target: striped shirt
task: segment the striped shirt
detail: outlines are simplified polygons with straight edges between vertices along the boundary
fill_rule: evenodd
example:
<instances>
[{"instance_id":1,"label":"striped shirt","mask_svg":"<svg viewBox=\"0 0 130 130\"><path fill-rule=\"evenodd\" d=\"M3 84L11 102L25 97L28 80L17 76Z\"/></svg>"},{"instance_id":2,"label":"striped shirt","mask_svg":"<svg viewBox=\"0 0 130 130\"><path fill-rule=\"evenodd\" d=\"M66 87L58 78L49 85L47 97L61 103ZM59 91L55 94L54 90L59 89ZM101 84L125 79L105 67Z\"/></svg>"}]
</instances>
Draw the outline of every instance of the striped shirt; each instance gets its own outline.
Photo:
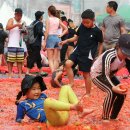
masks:
<instances>
[{"instance_id":1,"label":"striped shirt","mask_svg":"<svg viewBox=\"0 0 130 130\"><path fill-rule=\"evenodd\" d=\"M110 76L118 70L125 66L126 64L125 60L120 61L119 57L118 59L117 50L115 48L111 48L113 49L110 49L106 51L101 55L99 57L94 63L92 67L91 68L91 75L92 79L96 78L97 76L102 75L107 78L105 79L108 80L111 85L114 86L114 85L111 80Z\"/></svg>"}]
</instances>

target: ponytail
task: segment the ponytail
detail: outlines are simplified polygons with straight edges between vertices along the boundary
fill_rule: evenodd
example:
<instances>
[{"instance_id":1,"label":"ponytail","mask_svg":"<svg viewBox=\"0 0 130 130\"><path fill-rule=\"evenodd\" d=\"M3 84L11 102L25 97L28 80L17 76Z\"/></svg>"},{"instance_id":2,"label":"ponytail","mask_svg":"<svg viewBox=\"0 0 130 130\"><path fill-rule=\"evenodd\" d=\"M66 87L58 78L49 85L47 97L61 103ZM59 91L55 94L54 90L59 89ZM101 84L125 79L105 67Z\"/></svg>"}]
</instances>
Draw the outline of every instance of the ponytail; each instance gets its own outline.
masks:
<instances>
[{"instance_id":1,"label":"ponytail","mask_svg":"<svg viewBox=\"0 0 130 130\"><path fill-rule=\"evenodd\" d=\"M18 105L19 104L19 100L22 96L22 94L23 96L22 91L20 91L17 96L16 99L15 104Z\"/></svg>"}]
</instances>

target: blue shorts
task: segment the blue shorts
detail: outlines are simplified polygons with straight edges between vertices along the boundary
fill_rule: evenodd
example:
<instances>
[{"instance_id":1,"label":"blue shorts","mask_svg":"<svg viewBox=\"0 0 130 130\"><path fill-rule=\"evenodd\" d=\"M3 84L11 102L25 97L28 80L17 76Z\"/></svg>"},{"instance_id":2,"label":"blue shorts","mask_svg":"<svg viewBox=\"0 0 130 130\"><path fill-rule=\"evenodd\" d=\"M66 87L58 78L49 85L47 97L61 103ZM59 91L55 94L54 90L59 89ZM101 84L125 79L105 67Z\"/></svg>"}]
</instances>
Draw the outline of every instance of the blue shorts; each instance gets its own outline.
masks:
<instances>
[{"instance_id":1,"label":"blue shorts","mask_svg":"<svg viewBox=\"0 0 130 130\"><path fill-rule=\"evenodd\" d=\"M46 48L50 49L49 48L51 49L58 48L60 49L60 45L59 47L58 43L61 42L61 38L58 37L58 35L49 35L47 39L46 46Z\"/></svg>"}]
</instances>

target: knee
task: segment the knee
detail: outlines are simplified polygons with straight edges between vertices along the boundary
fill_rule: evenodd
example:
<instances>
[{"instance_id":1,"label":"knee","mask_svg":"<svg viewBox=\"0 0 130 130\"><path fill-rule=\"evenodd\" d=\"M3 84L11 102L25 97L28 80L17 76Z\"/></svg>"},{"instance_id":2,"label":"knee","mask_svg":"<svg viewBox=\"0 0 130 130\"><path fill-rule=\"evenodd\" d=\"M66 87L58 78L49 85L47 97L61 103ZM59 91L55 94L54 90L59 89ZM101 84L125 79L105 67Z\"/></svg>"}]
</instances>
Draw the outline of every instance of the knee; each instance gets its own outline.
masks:
<instances>
[{"instance_id":1,"label":"knee","mask_svg":"<svg viewBox=\"0 0 130 130\"><path fill-rule=\"evenodd\" d=\"M63 85L61 89L70 89L72 87L69 85Z\"/></svg>"},{"instance_id":2,"label":"knee","mask_svg":"<svg viewBox=\"0 0 130 130\"><path fill-rule=\"evenodd\" d=\"M73 62L69 60L67 60L65 64L66 69L67 68L71 68L73 64Z\"/></svg>"},{"instance_id":3,"label":"knee","mask_svg":"<svg viewBox=\"0 0 130 130\"><path fill-rule=\"evenodd\" d=\"M46 98L44 102L49 102L55 99L52 98L48 98L50 97Z\"/></svg>"},{"instance_id":4,"label":"knee","mask_svg":"<svg viewBox=\"0 0 130 130\"><path fill-rule=\"evenodd\" d=\"M88 72L83 72L83 75L84 79L89 80L90 80L90 73Z\"/></svg>"},{"instance_id":5,"label":"knee","mask_svg":"<svg viewBox=\"0 0 130 130\"><path fill-rule=\"evenodd\" d=\"M45 108L50 106L51 101L52 103L52 98L46 98L44 102L44 106Z\"/></svg>"}]
</instances>

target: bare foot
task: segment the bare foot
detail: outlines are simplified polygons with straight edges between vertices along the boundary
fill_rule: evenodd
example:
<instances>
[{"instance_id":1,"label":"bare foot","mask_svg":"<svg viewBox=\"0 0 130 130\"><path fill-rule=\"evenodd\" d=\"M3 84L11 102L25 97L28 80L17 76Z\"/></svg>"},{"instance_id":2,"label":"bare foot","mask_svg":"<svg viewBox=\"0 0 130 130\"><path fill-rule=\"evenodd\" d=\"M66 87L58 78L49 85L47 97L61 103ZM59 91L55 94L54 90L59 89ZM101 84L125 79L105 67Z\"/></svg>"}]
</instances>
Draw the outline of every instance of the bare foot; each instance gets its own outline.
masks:
<instances>
[{"instance_id":1,"label":"bare foot","mask_svg":"<svg viewBox=\"0 0 130 130\"><path fill-rule=\"evenodd\" d=\"M11 79L13 77L10 75L8 75L8 79Z\"/></svg>"},{"instance_id":2,"label":"bare foot","mask_svg":"<svg viewBox=\"0 0 130 130\"><path fill-rule=\"evenodd\" d=\"M84 96L85 98L89 98L90 97L90 93L87 94L87 92Z\"/></svg>"},{"instance_id":3,"label":"bare foot","mask_svg":"<svg viewBox=\"0 0 130 130\"><path fill-rule=\"evenodd\" d=\"M92 113L96 110L92 109L83 109L83 111L84 112L80 113L79 117L82 118L83 118L87 115Z\"/></svg>"},{"instance_id":4,"label":"bare foot","mask_svg":"<svg viewBox=\"0 0 130 130\"><path fill-rule=\"evenodd\" d=\"M14 74L8 74L8 78L11 79L13 75Z\"/></svg>"},{"instance_id":5,"label":"bare foot","mask_svg":"<svg viewBox=\"0 0 130 130\"><path fill-rule=\"evenodd\" d=\"M104 123L109 123L111 121L108 119L106 119L101 121Z\"/></svg>"},{"instance_id":6,"label":"bare foot","mask_svg":"<svg viewBox=\"0 0 130 130\"><path fill-rule=\"evenodd\" d=\"M76 106L76 110L79 112L83 112L83 108L81 104L80 105L80 101Z\"/></svg>"},{"instance_id":7,"label":"bare foot","mask_svg":"<svg viewBox=\"0 0 130 130\"><path fill-rule=\"evenodd\" d=\"M13 77L8 77L8 79L11 79Z\"/></svg>"},{"instance_id":8,"label":"bare foot","mask_svg":"<svg viewBox=\"0 0 130 130\"><path fill-rule=\"evenodd\" d=\"M72 110L76 110L78 112L83 112L83 107L79 104L81 103L76 103L78 104L72 104L70 108Z\"/></svg>"}]
</instances>

